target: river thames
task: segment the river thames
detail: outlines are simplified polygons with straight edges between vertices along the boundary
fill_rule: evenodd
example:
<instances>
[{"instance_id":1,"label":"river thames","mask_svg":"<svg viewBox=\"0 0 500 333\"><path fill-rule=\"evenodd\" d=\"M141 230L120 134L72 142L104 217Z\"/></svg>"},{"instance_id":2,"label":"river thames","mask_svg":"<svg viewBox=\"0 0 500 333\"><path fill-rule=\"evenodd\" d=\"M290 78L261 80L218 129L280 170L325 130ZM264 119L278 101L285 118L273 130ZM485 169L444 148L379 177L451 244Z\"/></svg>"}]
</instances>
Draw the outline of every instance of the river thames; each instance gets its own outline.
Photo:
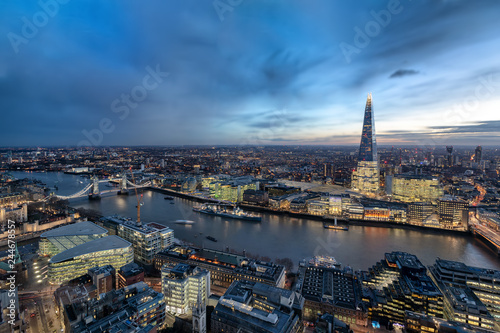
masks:
<instances>
[{"instance_id":1,"label":"river thames","mask_svg":"<svg viewBox=\"0 0 500 333\"><path fill-rule=\"evenodd\" d=\"M146 222L155 222L166 225L174 230L175 237L198 245L221 250L228 248L271 258L291 258L296 268L301 259L315 255L327 255L335 257L342 265L349 265L354 269L366 270L384 257L384 252L403 251L415 254L426 265L432 264L437 257L464 262L468 265L496 269L500 269L500 258L482 242L469 235L442 234L438 231L427 231L350 225L348 231L339 231L324 229L321 221L263 213L261 223L229 219L197 213L192 210L197 203L184 199L164 200L165 195L145 189L141 211L141 221ZM76 208L80 207L97 210L103 215L112 215L116 214L135 219L137 202L133 190L129 196L119 196L115 194L105 194L100 201L90 201L85 197L70 200L70 205ZM75 193L82 189L89 183L89 179L61 173L40 173L10 172L17 178L32 178L40 180L49 187L58 186L57 194L64 195ZM172 223L178 219L195 221L194 225L181 225ZM101 182L101 191L113 189ZM214 236L219 242L208 241L205 236Z\"/></svg>"}]
</instances>

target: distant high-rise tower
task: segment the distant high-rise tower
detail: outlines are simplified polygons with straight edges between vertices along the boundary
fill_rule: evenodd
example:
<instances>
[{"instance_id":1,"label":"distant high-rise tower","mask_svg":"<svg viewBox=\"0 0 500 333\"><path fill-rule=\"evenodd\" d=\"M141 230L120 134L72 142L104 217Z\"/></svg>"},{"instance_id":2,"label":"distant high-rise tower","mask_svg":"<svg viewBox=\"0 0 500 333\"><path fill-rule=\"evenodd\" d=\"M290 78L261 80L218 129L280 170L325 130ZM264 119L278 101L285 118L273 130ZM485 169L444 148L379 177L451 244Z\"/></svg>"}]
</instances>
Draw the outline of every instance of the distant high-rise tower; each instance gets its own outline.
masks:
<instances>
[{"instance_id":1,"label":"distant high-rise tower","mask_svg":"<svg viewBox=\"0 0 500 333\"><path fill-rule=\"evenodd\" d=\"M448 153L448 158L447 156L448 162L448 166L452 166L454 165L453 160L453 146L446 146L446 149Z\"/></svg>"},{"instance_id":2,"label":"distant high-rise tower","mask_svg":"<svg viewBox=\"0 0 500 333\"><path fill-rule=\"evenodd\" d=\"M479 163L481 162L482 158L482 148L481 146L477 146L475 150L474 161L474 162Z\"/></svg>"},{"instance_id":3,"label":"distant high-rise tower","mask_svg":"<svg viewBox=\"0 0 500 333\"><path fill-rule=\"evenodd\" d=\"M377 152L375 130L374 117L372 107L372 98L371 94L368 94L365 111L358 161L357 169L352 175L351 188L362 193L376 195L379 191L380 175Z\"/></svg>"},{"instance_id":4,"label":"distant high-rise tower","mask_svg":"<svg viewBox=\"0 0 500 333\"><path fill-rule=\"evenodd\" d=\"M367 98L365 109L361 140L358 161L377 161L377 150L376 143L375 126L373 113L372 108L372 97L370 92Z\"/></svg>"}]
</instances>

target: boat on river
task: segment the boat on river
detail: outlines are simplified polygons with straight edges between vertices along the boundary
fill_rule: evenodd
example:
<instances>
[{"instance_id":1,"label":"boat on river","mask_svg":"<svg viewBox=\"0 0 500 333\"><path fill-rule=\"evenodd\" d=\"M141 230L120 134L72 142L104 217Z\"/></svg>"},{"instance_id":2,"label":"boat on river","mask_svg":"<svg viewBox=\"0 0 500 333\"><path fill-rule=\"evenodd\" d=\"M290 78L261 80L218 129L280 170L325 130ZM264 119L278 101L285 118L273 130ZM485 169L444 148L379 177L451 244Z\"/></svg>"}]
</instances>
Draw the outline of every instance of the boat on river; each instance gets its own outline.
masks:
<instances>
[{"instance_id":1,"label":"boat on river","mask_svg":"<svg viewBox=\"0 0 500 333\"><path fill-rule=\"evenodd\" d=\"M205 204L198 207L194 207L193 210L194 211L205 214L218 216L230 218L257 222L261 222L262 217L248 213L245 212L238 207L236 207L231 210L227 208L229 206L221 205L209 204Z\"/></svg>"}]
</instances>

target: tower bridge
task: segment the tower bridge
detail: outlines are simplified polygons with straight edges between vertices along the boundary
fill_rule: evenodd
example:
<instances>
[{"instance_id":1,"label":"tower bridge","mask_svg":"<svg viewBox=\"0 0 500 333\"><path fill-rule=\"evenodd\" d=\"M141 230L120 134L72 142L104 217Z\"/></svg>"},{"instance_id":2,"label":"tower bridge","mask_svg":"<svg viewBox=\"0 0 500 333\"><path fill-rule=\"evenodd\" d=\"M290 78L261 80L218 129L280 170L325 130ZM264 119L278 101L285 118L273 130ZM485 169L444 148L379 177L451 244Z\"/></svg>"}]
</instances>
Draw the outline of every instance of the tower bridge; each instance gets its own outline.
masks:
<instances>
[{"instance_id":1,"label":"tower bridge","mask_svg":"<svg viewBox=\"0 0 500 333\"><path fill-rule=\"evenodd\" d=\"M62 199L72 199L87 196L91 199L100 199L102 194L117 192L119 194L128 194L128 189L137 188L142 188L151 186L151 181L146 182L142 184L135 184L128 180L124 173L121 178L112 178L99 180L96 176L92 177L91 183L87 184L84 188L77 192L69 195L58 195L54 194L57 198ZM121 185L118 187L113 189L101 191L99 185L100 183L117 182Z\"/></svg>"}]
</instances>

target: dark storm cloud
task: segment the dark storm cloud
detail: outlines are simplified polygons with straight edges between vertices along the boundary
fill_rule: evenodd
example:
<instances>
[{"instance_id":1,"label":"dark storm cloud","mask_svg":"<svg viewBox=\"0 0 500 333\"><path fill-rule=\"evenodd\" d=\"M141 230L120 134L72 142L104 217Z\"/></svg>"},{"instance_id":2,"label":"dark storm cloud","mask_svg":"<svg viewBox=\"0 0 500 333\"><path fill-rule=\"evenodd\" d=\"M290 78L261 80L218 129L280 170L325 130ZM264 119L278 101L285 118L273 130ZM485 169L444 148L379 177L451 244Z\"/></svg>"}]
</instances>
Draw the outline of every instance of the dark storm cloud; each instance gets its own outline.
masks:
<instances>
[{"instance_id":1,"label":"dark storm cloud","mask_svg":"<svg viewBox=\"0 0 500 333\"><path fill-rule=\"evenodd\" d=\"M353 43L355 26L363 28L372 18L371 11L378 12L387 8L387 2L350 2L279 0L270 2L262 0L245 1L226 14L222 22L210 1L92 1L72 2L60 6L58 13L15 53L8 38L0 39L0 107L3 123L12 124L0 133L0 141L3 145L76 144L84 138L82 132L97 128L101 119L110 118L116 130L104 136L102 144L163 144L232 143L258 129L277 129L272 140L278 142L277 136L287 140L328 140L330 132L344 132L343 128L356 119L355 130L360 130L364 99L367 92L373 90L379 119L391 119L394 114L401 118L401 108L418 105L425 109L440 103L448 103L456 96L473 92L479 76L486 76L499 67L483 58L489 54L498 54L499 49L479 45L497 39L495 25L499 2L483 0L478 2L458 1L401 1L402 12L392 17L390 22L347 64L338 45L343 42ZM122 120L111 108L111 103L143 82L147 66L156 67L171 74ZM0 37L12 32L21 34L24 15L29 20L41 9L37 2L27 3L10 0L0 3ZM467 73L448 78L449 72L424 68L428 64L439 66L444 63L470 69ZM426 75L411 75L416 80L388 80L388 76L409 74L415 68ZM356 132L339 139L358 141ZM452 51L460 55L447 59L438 59ZM325 123L332 123L332 130L325 128Z\"/></svg>"},{"instance_id":2,"label":"dark storm cloud","mask_svg":"<svg viewBox=\"0 0 500 333\"><path fill-rule=\"evenodd\" d=\"M390 75L389 78L396 78L406 76L416 75L420 72L412 69L399 69Z\"/></svg>"}]
</instances>

